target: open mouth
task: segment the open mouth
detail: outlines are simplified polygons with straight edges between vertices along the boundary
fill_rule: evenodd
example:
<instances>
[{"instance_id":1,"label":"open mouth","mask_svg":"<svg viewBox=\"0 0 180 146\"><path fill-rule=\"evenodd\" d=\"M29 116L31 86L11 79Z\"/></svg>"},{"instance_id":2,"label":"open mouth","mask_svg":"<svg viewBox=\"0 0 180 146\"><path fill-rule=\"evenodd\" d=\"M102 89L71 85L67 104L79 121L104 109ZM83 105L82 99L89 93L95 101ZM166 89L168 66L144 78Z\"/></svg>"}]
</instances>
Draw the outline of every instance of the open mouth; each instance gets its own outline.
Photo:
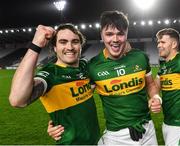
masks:
<instances>
[{"instance_id":1,"label":"open mouth","mask_svg":"<svg viewBox=\"0 0 180 146\"><path fill-rule=\"evenodd\" d=\"M120 45L118 44L113 44L112 46L111 44L111 49L116 52L120 50Z\"/></svg>"},{"instance_id":2,"label":"open mouth","mask_svg":"<svg viewBox=\"0 0 180 146\"><path fill-rule=\"evenodd\" d=\"M67 52L63 53L67 56L71 56L69 57L74 56L75 56L76 53L74 52Z\"/></svg>"}]
</instances>

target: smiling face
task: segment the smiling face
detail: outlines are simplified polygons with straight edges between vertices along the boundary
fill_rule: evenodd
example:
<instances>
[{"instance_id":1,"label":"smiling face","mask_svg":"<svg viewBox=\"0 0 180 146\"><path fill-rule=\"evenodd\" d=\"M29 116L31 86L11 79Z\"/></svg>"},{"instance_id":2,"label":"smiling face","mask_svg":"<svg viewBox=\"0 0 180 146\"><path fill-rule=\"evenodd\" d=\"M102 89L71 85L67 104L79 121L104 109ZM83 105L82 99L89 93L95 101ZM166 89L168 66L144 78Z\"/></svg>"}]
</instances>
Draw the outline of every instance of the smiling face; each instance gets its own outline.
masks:
<instances>
[{"instance_id":1,"label":"smiling face","mask_svg":"<svg viewBox=\"0 0 180 146\"><path fill-rule=\"evenodd\" d=\"M125 51L125 47L127 39L128 30L118 30L117 28L110 25L108 27L104 27L101 32L101 37L103 41L108 52L108 57L115 60L120 58L123 54Z\"/></svg>"},{"instance_id":2,"label":"smiling face","mask_svg":"<svg viewBox=\"0 0 180 146\"><path fill-rule=\"evenodd\" d=\"M169 35L164 35L160 38L158 38L157 44L158 42L157 47L159 52L159 56L167 60L167 61L173 57L175 52L176 52L177 43L175 39L170 37Z\"/></svg>"},{"instance_id":3,"label":"smiling face","mask_svg":"<svg viewBox=\"0 0 180 146\"><path fill-rule=\"evenodd\" d=\"M59 31L58 30L56 42L56 47L55 45L54 49L57 54L57 64L62 64L70 66L75 66L76 68L79 64L79 60L81 53L81 44L79 36L71 31L72 30L66 29L64 29Z\"/></svg>"}]
</instances>

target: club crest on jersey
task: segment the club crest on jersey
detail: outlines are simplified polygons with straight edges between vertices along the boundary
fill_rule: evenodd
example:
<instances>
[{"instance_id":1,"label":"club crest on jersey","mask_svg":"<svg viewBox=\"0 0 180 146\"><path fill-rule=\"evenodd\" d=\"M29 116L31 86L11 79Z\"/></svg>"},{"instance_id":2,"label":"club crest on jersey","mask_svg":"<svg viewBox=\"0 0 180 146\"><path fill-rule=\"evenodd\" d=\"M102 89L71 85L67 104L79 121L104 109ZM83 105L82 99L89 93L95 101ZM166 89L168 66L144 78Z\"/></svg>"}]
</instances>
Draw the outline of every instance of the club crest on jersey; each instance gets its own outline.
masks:
<instances>
[{"instance_id":1,"label":"club crest on jersey","mask_svg":"<svg viewBox=\"0 0 180 146\"><path fill-rule=\"evenodd\" d=\"M143 69L138 65L136 65L133 67L134 71L134 72L141 71Z\"/></svg>"}]
</instances>

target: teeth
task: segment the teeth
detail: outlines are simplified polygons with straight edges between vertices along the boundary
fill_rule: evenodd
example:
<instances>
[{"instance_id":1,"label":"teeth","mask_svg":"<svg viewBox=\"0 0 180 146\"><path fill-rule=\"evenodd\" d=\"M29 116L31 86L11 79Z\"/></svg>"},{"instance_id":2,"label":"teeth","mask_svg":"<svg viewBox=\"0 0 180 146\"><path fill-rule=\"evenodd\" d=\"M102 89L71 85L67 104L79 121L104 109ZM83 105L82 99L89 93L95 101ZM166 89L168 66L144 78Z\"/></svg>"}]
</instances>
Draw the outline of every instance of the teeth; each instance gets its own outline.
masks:
<instances>
[{"instance_id":1,"label":"teeth","mask_svg":"<svg viewBox=\"0 0 180 146\"><path fill-rule=\"evenodd\" d=\"M117 47L120 45L117 44L115 44L111 46Z\"/></svg>"},{"instance_id":2,"label":"teeth","mask_svg":"<svg viewBox=\"0 0 180 146\"><path fill-rule=\"evenodd\" d=\"M64 54L69 55L74 55L74 53L72 52L67 52Z\"/></svg>"}]
</instances>

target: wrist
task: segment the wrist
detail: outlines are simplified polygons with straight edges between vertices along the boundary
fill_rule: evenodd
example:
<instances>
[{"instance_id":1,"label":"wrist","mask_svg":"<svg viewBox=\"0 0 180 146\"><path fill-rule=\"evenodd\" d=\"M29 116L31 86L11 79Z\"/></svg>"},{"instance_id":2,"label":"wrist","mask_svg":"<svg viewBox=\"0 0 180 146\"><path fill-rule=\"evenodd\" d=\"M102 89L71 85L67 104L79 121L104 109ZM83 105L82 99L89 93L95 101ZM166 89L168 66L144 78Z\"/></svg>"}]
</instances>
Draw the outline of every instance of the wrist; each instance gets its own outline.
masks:
<instances>
[{"instance_id":1,"label":"wrist","mask_svg":"<svg viewBox=\"0 0 180 146\"><path fill-rule=\"evenodd\" d=\"M28 48L39 54L40 54L42 48L38 46L31 42L31 43L28 44Z\"/></svg>"},{"instance_id":2,"label":"wrist","mask_svg":"<svg viewBox=\"0 0 180 146\"><path fill-rule=\"evenodd\" d=\"M159 100L162 105L162 98L157 94L156 94L152 97L158 99L159 99Z\"/></svg>"}]
</instances>

